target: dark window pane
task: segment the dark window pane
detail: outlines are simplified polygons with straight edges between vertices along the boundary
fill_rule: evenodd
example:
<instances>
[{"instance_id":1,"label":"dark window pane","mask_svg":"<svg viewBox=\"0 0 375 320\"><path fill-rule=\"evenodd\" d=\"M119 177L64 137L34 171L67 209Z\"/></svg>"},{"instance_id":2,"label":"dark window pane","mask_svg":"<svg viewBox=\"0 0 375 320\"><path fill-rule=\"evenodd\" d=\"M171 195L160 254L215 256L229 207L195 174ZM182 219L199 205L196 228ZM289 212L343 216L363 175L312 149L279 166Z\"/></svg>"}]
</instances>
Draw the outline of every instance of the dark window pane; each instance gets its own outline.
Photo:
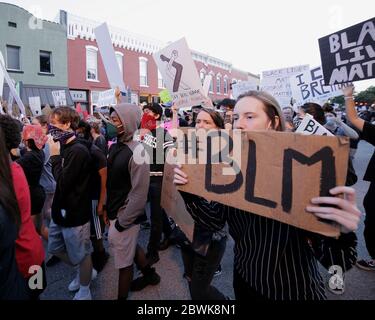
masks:
<instances>
[{"instance_id":1,"label":"dark window pane","mask_svg":"<svg viewBox=\"0 0 375 320\"><path fill-rule=\"evenodd\" d=\"M7 68L10 69L16 70L20 70L20 47L11 46L7 46L7 58L6 56L7 62Z\"/></svg>"},{"instance_id":2,"label":"dark window pane","mask_svg":"<svg viewBox=\"0 0 375 320\"><path fill-rule=\"evenodd\" d=\"M40 72L47 73L51 73L51 53L49 52L44 51L40 51Z\"/></svg>"}]
</instances>

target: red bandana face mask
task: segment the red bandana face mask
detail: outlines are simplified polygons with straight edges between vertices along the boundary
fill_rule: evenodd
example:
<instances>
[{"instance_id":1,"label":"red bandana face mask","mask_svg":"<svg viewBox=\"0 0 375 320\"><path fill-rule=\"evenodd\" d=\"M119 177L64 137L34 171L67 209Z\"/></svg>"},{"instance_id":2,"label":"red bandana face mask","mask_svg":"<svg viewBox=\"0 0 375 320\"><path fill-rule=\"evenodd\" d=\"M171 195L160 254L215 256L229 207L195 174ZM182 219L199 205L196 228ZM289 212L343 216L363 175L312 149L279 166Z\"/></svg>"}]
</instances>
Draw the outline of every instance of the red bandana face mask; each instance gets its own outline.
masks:
<instances>
[{"instance_id":1,"label":"red bandana face mask","mask_svg":"<svg viewBox=\"0 0 375 320\"><path fill-rule=\"evenodd\" d=\"M157 123L156 119L152 115L145 113L142 117L141 124L141 128L143 129L147 129L151 131L152 130L156 129L156 125Z\"/></svg>"}]
</instances>

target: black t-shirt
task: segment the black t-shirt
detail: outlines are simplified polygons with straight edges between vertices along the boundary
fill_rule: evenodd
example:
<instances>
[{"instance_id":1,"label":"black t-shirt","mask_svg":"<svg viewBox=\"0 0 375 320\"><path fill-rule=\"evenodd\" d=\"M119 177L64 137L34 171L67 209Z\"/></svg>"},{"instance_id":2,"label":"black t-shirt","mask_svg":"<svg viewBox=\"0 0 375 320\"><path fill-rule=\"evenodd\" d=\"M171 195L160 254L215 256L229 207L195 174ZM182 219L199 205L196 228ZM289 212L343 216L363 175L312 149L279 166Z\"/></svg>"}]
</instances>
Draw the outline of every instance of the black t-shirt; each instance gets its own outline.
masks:
<instances>
[{"instance_id":1,"label":"black t-shirt","mask_svg":"<svg viewBox=\"0 0 375 320\"><path fill-rule=\"evenodd\" d=\"M61 147L61 155L57 156L52 156L51 160L53 168L53 174L56 181L56 189L52 206L52 216L55 223L64 227L72 227L81 226L89 222L92 208L91 204L90 191L91 157L88 148L80 143L76 139L71 142Z\"/></svg>"},{"instance_id":2,"label":"black t-shirt","mask_svg":"<svg viewBox=\"0 0 375 320\"><path fill-rule=\"evenodd\" d=\"M23 156L15 161L20 164L23 169L28 182L29 186L39 186L40 179L43 169L45 156L43 150L34 150L30 151L26 151Z\"/></svg>"},{"instance_id":3,"label":"black t-shirt","mask_svg":"<svg viewBox=\"0 0 375 320\"><path fill-rule=\"evenodd\" d=\"M375 125L372 124L368 122L365 122L362 133L361 138L366 141L375 146ZM363 180L373 182L375 181L375 150L374 152L369 163Z\"/></svg>"},{"instance_id":4,"label":"black t-shirt","mask_svg":"<svg viewBox=\"0 0 375 320\"><path fill-rule=\"evenodd\" d=\"M108 153L108 145L106 140L104 136L101 135L94 140L94 145L98 147L104 154L106 157Z\"/></svg>"},{"instance_id":5,"label":"black t-shirt","mask_svg":"<svg viewBox=\"0 0 375 320\"><path fill-rule=\"evenodd\" d=\"M99 170L107 167L107 161L106 157L102 151L94 144L84 139L77 139L77 141L85 146L89 151L91 156L90 171L90 181L89 186L90 192L90 196L92 200L99 200L100 196L101 186L101 179L99 174Z\"/></svg>"},{"instance_id":6,"label":"black t-shirt","mask_svg":"<svg viewBox=\"0 0 375 320\"><path fill-rule=\"evenodd\" d=\"M109 219L112 220L116 219L118 212L119 208L124 205L125 200L126 200L131 189L131 179L129 169L128 170L130 158L134 155L130 148L126 145L121 143L115 143L109 148L108 165L107 188L107 214Z\"/></svg>"},{"instance_id":7,"label":"black t-shirt","mask_svg":"<svg viewBox=\"0 0 375 320\"><path fill-rule=\"evenodd\" d=\"M40 180L42 173L44 165L44 161L45 157L43 150L33 150L31 151L26 151L16 162L20 164L24 172L29 185L31 202L31 214L33 215L41 213L44 204L45 198L45 192L43 188L40 184Z\"/></svg>"},{"instance_id":8,"label":"black t-shirt","mask_svg":"<svg viewBox=\"0 0 375 320\"><path fill-rule=\"evenodd\" d=\"M107 161L106 157L103 153L96 145L92 145L90 149L91 154L93 163L92 166L93 171L91 175L90 184L90 191L91 199L94 200L99 200L100 196L101 186L101 179L99 174L99 170L100 170L107 167Z\"/></svg>"}]
</instances>

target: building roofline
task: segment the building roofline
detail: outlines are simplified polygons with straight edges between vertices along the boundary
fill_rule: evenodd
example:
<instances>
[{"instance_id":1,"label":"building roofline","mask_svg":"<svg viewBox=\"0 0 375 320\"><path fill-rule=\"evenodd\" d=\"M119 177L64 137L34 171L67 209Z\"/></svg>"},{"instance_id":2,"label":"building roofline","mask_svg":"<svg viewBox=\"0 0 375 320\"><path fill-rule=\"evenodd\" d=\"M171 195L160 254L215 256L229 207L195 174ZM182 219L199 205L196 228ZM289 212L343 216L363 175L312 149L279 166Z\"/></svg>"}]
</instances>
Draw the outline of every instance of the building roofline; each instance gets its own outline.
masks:
<instances>
[{"instance_id":1,"label":"building roofline","mask_svg":"<svg viewBox=\"0 0 375 320\"><path fill-rule=\"evenodd\" d=\"M51 23L55 25L57 25L61 26L61 24L54 21L49 20L45 19L39 18L35 16L30 12L26 9L15 4L4 2L3 3L1 0L0 5L2 4L15 7L20 10L24 11L25 12L29 15L44 22Z\"/></svg>"}]
</instances>

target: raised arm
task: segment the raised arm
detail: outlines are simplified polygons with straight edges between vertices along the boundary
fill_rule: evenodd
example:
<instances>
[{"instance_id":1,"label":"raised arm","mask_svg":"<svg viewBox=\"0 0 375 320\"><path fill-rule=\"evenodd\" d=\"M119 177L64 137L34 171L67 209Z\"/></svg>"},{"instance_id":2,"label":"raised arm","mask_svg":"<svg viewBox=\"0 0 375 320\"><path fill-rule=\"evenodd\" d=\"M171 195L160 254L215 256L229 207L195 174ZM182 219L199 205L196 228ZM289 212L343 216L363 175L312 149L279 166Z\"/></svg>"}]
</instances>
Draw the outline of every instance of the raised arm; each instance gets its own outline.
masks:
<instances>
[{"instance_id":1,"label":"raised arm","mask_svg":"<svg viewBox=\"0 0 375 320\"><path fill-rule=\"evenodd\" d=\"M365 121L359 117L355 108L355 104L353 95L354 91L354 86L350 86L344 87L343 90L345 101L347 118L358 130L363 131L363 129Z\"/></svg>"}]
</instances>

